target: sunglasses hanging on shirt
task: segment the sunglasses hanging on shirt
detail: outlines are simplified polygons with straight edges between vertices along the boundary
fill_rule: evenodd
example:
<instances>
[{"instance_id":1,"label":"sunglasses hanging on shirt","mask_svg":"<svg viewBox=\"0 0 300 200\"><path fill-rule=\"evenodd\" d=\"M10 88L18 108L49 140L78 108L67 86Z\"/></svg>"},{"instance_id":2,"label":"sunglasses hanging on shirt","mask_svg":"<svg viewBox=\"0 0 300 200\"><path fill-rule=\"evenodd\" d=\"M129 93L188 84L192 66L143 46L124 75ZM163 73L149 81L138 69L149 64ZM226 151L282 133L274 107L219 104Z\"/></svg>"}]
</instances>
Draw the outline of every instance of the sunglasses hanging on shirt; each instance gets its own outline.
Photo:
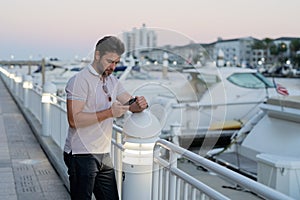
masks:
<instances>
[{"instance_id":1,"label":"sunglasses hanging on shirt","mask_svg":"<svg viewBox=\"0 0 300 200\"><path fill-rule=\"evenodd\" d=\"M108 98L108 101L111 102L112 100L111 96L108 90L108 88L105 81L105 78L103 78L103 83L102 88Z\"/></svg>"}]
</instances>

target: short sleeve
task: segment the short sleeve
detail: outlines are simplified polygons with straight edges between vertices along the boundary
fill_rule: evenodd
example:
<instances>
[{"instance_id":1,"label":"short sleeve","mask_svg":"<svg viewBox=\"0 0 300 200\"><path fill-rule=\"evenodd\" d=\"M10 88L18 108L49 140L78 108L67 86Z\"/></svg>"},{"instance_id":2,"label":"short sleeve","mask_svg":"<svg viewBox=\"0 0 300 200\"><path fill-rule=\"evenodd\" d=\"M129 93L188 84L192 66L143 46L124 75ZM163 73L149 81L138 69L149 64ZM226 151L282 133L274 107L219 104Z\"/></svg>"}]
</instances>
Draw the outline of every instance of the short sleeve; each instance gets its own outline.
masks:
<instances>
[{"instance_id":1,"label":"short sleeve","mask_svg":"<svg viewBox=\"0 0 300 200\"><path fill-rule=\"evenodd\" d=\"M85 101L87 100L88 90L88 85L85 79L84 79L80 76L76 76L76 75L71 78L70 79L67 84L65 90L67 95L67 99L70 100L74 100Z\"/></svg>"}]
</instances>

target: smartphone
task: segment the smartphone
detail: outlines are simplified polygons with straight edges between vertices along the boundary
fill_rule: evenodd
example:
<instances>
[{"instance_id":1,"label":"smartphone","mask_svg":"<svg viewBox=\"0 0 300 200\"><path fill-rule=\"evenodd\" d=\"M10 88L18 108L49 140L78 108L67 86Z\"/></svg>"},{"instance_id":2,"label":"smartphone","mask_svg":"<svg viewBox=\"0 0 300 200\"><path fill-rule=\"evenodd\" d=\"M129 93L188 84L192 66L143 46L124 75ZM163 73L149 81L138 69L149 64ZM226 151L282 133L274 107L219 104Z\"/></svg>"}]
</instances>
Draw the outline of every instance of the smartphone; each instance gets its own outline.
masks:
<instances>
[{"instance_id":1,"label":"smartphone","mask_svg":"<svg viewBox=\"0 0 300 200\"><path fill-rule=\"evenodd\" d=\"M133 98L131 99L127 102L123 105L130 105L134 103L137 99L138 98Z\"/></svg>"}]
</instances>

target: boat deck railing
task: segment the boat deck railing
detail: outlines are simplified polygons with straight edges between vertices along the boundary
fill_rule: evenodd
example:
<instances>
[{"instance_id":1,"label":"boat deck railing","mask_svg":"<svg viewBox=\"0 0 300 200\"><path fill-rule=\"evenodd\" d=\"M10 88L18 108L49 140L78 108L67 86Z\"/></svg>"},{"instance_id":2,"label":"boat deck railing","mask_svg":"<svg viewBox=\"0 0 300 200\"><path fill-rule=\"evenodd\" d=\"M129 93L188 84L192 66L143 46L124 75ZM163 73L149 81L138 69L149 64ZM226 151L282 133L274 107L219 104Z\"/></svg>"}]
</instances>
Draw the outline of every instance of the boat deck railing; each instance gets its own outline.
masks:
<instances>
[{"instance_id":1,"label":"boat deck railing","mask_svg":"<svg viewBox=\"0 0 300 200\"><path fill-rule=\"evenodd\" d=\"M267 199L292 199L287 196L266 186L252 180L219 165L203 157L171 143L165 140L159 139L155 144L153 152L152 179L152 191L148 192L153 196L147 199L166 199L229 199L229 198L205 184L199 180L189 175L177 167L177 158L182 157L203 167L234 183L238 184ZM66 108L66 104L65 100L58 97L53 93L48 92L39 87L35 86L12 73L6 68L0 66L0 75L9 90L27 119L32 122L30 124L36 135L42 147L48 149L50 160L62 178L63 182L69 187L67 171L63 163L62 156L57 156L57 154L62 153L68 128ZM117 182L120 195L122 198L122 185L123 175L122 166L124 151L122 128L115 125L113 127L113 134L111 155L116 171ZM57 150L49 149L45 140L50 141L57 146ZM51 159L52 156L56 158Z\"/></svg>"}]
</instances>

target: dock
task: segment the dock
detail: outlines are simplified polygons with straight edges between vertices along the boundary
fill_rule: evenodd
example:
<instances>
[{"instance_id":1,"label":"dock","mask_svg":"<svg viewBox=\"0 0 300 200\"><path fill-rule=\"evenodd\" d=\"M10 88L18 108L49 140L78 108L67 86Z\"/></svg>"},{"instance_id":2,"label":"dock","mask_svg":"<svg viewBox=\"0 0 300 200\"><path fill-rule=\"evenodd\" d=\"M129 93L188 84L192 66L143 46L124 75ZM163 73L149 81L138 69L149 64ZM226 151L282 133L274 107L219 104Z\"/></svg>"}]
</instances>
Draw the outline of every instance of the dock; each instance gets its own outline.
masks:
<instances>
[{"instance_id":1,"label":"dock","mask_svg":"<svg viewBox=\"0 0 300 200\"><path fill-rule=\"evenodd\" d=\"M68 191L60 177L51 164L32 131L28 123L23 116L20 110L8 91L1 79L0 81L0 161L0 199L11 200L40 200L44 199L51 200L66 200L71 198Z\"/></svg>"}]
</instances>

